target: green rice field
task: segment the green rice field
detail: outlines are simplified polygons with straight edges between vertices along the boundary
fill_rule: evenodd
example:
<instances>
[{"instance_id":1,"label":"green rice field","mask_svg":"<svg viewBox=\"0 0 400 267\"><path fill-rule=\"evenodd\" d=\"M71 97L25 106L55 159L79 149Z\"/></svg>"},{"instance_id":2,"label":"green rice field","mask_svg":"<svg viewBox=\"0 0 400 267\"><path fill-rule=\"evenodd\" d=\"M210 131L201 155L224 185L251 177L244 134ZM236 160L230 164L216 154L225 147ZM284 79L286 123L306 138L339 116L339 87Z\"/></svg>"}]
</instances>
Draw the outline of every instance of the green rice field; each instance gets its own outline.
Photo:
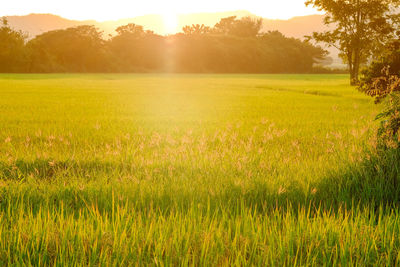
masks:
<instances>
[{"instance_id":1,"label":"green rice field","mask_svg":"<svg viewBox=\"0 0 400 267\"><path fill-rule=\"evenodd\" d=\"M374 134L379 122L373 121L381 107L349 85L347 75L180 75L150 74L22 75L0 74L0 265L25 266L338 266L398 266L400 262L400 163L400 153L392 151L381 155L376 152Z\"/></svg>"}]
</instances>

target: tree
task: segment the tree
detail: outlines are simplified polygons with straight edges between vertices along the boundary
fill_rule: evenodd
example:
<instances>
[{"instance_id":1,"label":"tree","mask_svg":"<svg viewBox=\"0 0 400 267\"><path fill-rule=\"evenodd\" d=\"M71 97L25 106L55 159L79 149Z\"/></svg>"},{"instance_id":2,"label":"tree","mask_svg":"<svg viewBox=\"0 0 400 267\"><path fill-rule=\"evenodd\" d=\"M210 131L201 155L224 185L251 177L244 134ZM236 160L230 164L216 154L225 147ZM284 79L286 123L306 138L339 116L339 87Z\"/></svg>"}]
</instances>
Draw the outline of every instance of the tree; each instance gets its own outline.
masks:
<instances>
[{"instance_id":1,"label":"tree","mask_svg":"<svg viewBox=\"0 0 400 267\"><path fill-rule=\"evenodd\" d=\"M22 32L13 30L8 24L7 19L3 18L0 24L0 72L21 72L25 70L28 55L26 50L25 45L26 36Z\"/></svg>"},{"instance_id":2,"label":"tree","mask_svg":"<svg viewBox=\"0 0 400 267\"><path fill-rule=\"evenodd\" d=\"M230 35L240 37L256 37L259 33L262 27L262 19L254 19L250 17L244 17L238 20L236 16L233 16L221 19L220 22L215 25L213 29L215 33L219 34Z\"/></svg>"},{"instance_id":3,"label":"tree","mask_svg":"<svg viewBox=\"0 0 400 267\"><path fill-rule=\"evenodd\" d=\"M363 69L361 73L362 74L358 88L361 92L368 94L375 93L380 91L385 92L377 87L388 87L387 84L383 83L384 79L381 77L400 76L400 41L396 40L388 44L385 51L382 53L381 57L371 62L368 67ZM377 102L379 102L381 98L377 97Z\"/></svg>"},{"instance_id":4,"label":"tree","mask_svg":"<svg viewBox=\"0 0 400 267\"><path fill-rule=\"evenodd\" d=\"M263 46L263 51L271 53L265 57L269 63L273 63L270 69L277 73L310 73L312 70L315 63L324 59L328 51L323 50L321 47L312 45L310 42L301 40L294 38L288 38L278 31L271 31L261 34L259 38Z\"/></svg>"},{"instance_id":5,"label":"tree","mask_svg":"<svg viewBox=\"0 0 400 267\"><path fill-rule=\"evenodd\" d=\"M379 59L372 62L369 67L363 70L360 84L358 88L360 91L374 98L375 98L375 104L382 103L384 107L383 111L375 118L380 121L380 127L377 132L378 142L378 146L384 149L391 148L400 148L400 77L400 44L399 39L390 43L387 47L385 52Z\"/></svg>"},{"instance_id":6,"label":"tree","mask_svg":"<svg viewBox=\"0 0 400 267\"><path fill-rule=\"evenodd\" d=\"M128 35L133 36L137 38L144 37L142 36L154 34L154 32L152 31L146 30L145 31L143 26L134 24L135 23L129 23L129 24L118 27L115 31L119 34L117 35Z\"/></svg>"},{"instance_id":7,"label":"tree","mask_svg":"<svg viewBox=\"0 0 400 267\"><path fill-rule=\"evenodd\" d=\"M305 41L293 38L288 38L278 32L260 33L261 21L250 18L238 19L232 17L223 19L213 28L202 25L185 26L183 32L165 37L146 30L140 25L130 24L116 28L116 35L112 36L107 40L103 39L102 32L93 26L83 26L47 32L37 36L25 44L25 39L24 35L9 28L6 21L0 24L0 72L21 72L25 71L36 72L164 72L239 73L308 73L312 71L315 62L324 58L325 54L324 50Z\"/></svg>"},{"instance_id":8,"label":"tree","mask_svg":"<svg viewBox=\"0 0 400 267\"><path fill-rule=\"evenodd\" d=\"M27 45L31 52L31 62L30 71L37 72L103 72L108 70L107 53L105 49L105 42L102 37L102 33L94 26L84 25L63 30L57 30L44 33L29 41Z\"/></svg>"},{"instance_id":9,"label":"tree","mask_svg":"<svg viewBox=\"0 0 400 267\"><path fill-rule=\"evenodd\" d=\"M334 29L319 33L313 33L312 38L319 42L323 42L340 50L342 57L348 65L350 74L350 80L352 85L357 85L359 78L360 65L365 62L376 52L378 48L383 47L386 42L394 37L395 33L395 28L399 19L395 9L399 6L399 0L307 0L305 5L316 7L318 10L326 12L324 24L333 26Z\"/></svg>"},{"instance_id":10,"label":"tree","mask_svg":"<svg viewBox=\"0 0 400 267\"><path fill-rule=\"evenodd\" d=\"M203 25L198 24L194 24L191 26L184 26L182 30L184 34L189 35L198 35L207 34L211 33L211 28L202 24Z\"/></svg>"},{"instance_id":11,"label":"tree","mask_svg":"<svg viewBox=\"0 0 400 267\"><path fill-rule=\"evenodd\" d=\"M138 72L159 71L162 69L165 50L164 41L163 37L155 34L154 32L146 30L142 26L131 23L126 25L116 28L117 35L111 38L108 43L108 47L115 60L115 69L122 72Z\"/></svg>"}]
</instances>

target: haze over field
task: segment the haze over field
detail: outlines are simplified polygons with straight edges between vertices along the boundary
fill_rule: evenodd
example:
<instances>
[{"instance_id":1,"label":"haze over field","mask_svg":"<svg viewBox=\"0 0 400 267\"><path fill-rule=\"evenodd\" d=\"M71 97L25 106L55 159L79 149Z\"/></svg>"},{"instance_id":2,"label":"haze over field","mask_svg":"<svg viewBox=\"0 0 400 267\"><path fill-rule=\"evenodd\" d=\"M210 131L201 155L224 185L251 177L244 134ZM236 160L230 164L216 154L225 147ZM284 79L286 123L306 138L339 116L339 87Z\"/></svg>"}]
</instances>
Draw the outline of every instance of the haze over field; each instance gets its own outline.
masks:
<instances>
[{"instance_id":1,"label":"haze over field","mask_svg":"<svg viewBox=\"0 0 400 267\"><path fill-rule=\"evenodd\" d=\"M297 16L301 16L322 13L313 8L305 6L304 1L298 0L278 0L280 1L266 0L262 1L258 0L239 1L237 0L221 0L217 1L209 0L204 0L200 2L192 0L183 1L179 0L161 1L157 0L139 1L116 0L112 1L100 0L87 0L83 1L77 0L62 1L42 0L31 1L21 0L14 0L3 3L0 12L0 16L13 15L26 15L32 13L47 13L56 14L69 19L78 20L88 20L93 19L99 21L116 20L124 18L136 17L151 14L160 14L166 17L173 17L179 14L207 13L214 12L222 12L236 10L247 10L258 16L276 19L288 19Z\"/></svg>"},{"instance_id":2,"label":"haze over field","mask_svg":"<svg viewBox=\"0 0 400 267\"><path fill-rule=\"evenodd\" d=\"M70 20L56 15L48 14L31 14L24 16L6 16L10 24L15 29L24 31L32 37L47 31L66 28L81 25L94 25L100 28L107 34L115 34L115 29L120 26L125 25L129 23L133 23L144 26L145 29L151 30L159 34L166 34L163 15L148 15L130 18L100 22L93 20ZM319 31L327 28L323 23L323 15L312 15L308 16L295 17L287 20L276 20L263 18L263 31L277 30L290 37L302 38L306 35L310 34L314 31ZM184 26L195 24L203 24L207 26L213 26L220 21L221 18L232 16L236 16L239 18L247 16L254 17L258 17L247 11L232 11L230 12L204 13L184 14L178 16L177 24L175 32L180 32Z\"/></svg>"},{"instance_id":3,"label":"haze over field","mask_svg":"<svg viewBox=\"0 0 400 267\"><path fill-rule=\"evenodd\" d=\"M144 26L145 29L153 31L158 34L164 35L172 32L166 28L164 15L148 15L100 22L95 20L72 20L51 14L31 14L23 16L6 16L10 24L14 29L24 31L31 38L48 31L62 29L82 25L94 25L104 31L105 36L111 35L115 35L115 29L120 26L132 23ZM287 20L281 19L273 19L263 18L262 32L278 30L286 36L303 39L305 35L310 35L314 32L322 31L327 28L323 23L324 15L310 15L295 17ZM256 15L248 11L239 10L237 11L224 12L204 13L182 14L177 16L176 26L172 26L176 28L172 33L181 32L184 26L195 24L203 24L210 27L219 22L221 18L232 16L236 16L240 18L248 16L258 18ZM336 64L340 64L341 60L338 57L338 51L334 48L327 48L331 56Z\"/></svg>"}]
</instances>

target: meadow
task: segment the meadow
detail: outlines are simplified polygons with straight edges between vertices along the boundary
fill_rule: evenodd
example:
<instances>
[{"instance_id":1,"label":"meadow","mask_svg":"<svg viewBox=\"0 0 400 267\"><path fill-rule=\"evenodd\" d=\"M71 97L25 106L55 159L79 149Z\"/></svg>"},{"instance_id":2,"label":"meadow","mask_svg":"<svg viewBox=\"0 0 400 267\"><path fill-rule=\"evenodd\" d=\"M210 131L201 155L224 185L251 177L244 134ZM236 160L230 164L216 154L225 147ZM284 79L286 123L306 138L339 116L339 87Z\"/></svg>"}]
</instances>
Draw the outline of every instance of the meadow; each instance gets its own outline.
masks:
<instances>
[{"instance_id":1,"label":"meadow","mask_svg":"<svg viewBox=\"0 0 400 267\"><path fill-rule=\"evenodd\" d=\"M343 265L394 266L400 263L399 165L400 155L396 152L376 154L374 133L378 124L373 120L381 107L348 85L348 75L167 75L159 74L123 75L72 75L23 75L1 74L0 82L0 265L132 266L140 265L175 266L226 266L237 265L300 266Z\"/></svg>"}]
</instances>

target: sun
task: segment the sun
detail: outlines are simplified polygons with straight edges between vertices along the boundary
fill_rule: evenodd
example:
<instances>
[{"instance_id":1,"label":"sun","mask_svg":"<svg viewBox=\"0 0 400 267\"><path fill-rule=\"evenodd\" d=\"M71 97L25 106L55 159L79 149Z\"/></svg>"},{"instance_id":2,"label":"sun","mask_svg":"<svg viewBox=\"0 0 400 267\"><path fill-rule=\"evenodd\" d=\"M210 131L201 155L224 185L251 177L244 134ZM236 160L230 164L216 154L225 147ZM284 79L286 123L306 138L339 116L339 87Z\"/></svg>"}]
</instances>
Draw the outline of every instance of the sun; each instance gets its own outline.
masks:
<instances>
[{"instance_id":1,"label":"sun","mask_svg":"<svg viewBox=\"0 0 400 267\"><path fill-rule=\"evenodd\" d=\"M178 19L178 14L171 12L166 12L162 14L162 15L164 26L164 34L172 34L177 32L178 30L178 26L179 22Z\"/></svg>"}]
</instances>

